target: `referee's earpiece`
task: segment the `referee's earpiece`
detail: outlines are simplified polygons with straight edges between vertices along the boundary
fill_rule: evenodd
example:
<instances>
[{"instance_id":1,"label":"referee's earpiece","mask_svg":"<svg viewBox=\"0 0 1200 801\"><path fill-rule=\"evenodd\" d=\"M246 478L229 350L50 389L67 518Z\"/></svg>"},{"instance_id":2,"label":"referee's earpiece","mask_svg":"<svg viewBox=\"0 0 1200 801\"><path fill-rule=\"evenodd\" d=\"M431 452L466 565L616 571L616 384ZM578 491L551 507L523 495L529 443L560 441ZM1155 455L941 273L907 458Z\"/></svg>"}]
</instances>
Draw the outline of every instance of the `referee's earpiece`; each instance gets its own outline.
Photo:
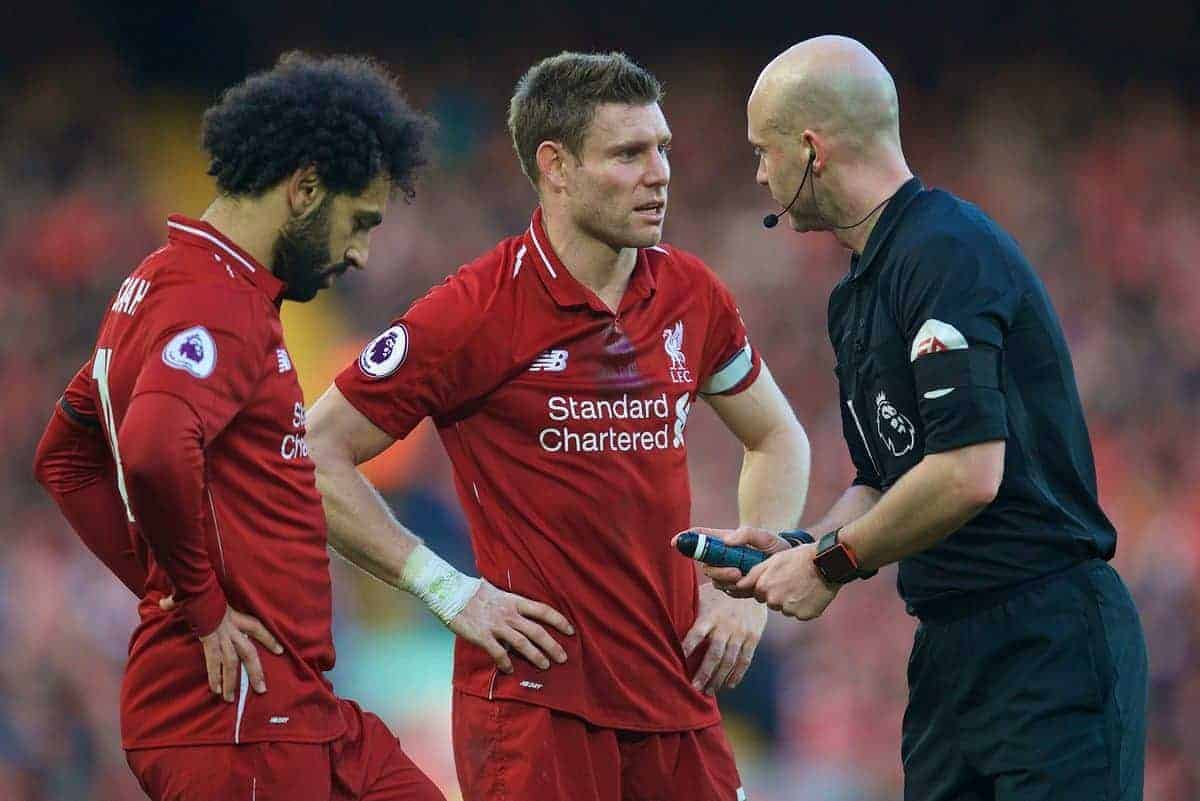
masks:
<instances>
[{"instance_id":1,"label":"referee's earpiece","mask_svg":"<svg viewBox=\"0 0 1200 801\"><path fill-rule=\"evenodd\" d=\"M815 159L815 149L810 148L810 156L801 182L792 200L782 211L777 214L773 213L765 216L762 222L763 227L769 229L774 228L778 223L781 217L790 210L798 198L800 193L804 186L813 167Z\"/></svg>"}]
</instances>

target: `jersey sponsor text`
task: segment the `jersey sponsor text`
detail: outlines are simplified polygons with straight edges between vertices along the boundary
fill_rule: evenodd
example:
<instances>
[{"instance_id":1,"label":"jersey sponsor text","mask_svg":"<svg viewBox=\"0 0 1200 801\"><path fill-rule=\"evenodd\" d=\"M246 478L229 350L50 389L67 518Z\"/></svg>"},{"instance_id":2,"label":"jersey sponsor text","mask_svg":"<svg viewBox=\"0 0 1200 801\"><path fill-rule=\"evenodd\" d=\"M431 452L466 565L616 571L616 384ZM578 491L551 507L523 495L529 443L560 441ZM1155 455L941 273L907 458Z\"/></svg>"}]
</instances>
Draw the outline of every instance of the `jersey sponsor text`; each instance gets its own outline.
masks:
<instances>
[{"instance_id":1,"label":"jersey sponsor text","mask_svg":"<svg viewBox=\"0 0 1200 801\"><path fill-rule=\"evenodd\" d=\"M658 425L638 431L620 430L614 426L598 431L576 431L569 426L544 428L539 434L539 445L548 452L594 453L607 451L622 452L682 448L684 443L683 432L690 406L690 395L681 395L673 405L665 392L651 399L632 398L626 393L616 399L578 399L572 396L554 395L547 400L547 412L551 421L560 423L573 421L636 420L661 421Z\"/></svg>"}]
</instances>

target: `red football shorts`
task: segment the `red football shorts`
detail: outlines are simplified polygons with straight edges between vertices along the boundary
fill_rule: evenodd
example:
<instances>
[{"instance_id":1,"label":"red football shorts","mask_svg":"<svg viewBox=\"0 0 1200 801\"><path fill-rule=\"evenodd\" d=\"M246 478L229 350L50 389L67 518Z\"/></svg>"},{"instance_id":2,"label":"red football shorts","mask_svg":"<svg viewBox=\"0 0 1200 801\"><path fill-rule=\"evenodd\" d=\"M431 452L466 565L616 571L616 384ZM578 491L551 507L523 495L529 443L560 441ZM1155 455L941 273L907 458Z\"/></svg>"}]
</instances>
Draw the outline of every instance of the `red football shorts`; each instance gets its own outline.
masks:
<instances>
[{"instance_id":1,"label":"red football shorts","mask_svg":"<svg viewBox=\"0 0 1200 801\"><path fill-rule=\"evenodd\" d=\"M358 801L445 801L444 795L404 753L395 737L377 715L363 712L355 702L341 700L347 731L341 738L328 743L316 744L269 742L238 745L189 746L131 750L125 754L132 771L152 801Z\"/></svg>"},{"instance_id":2,"label":"red football shorts","mask_svg":"<svg viewBox=\"0 0 1200 801\"><path fill-rule=\"evenodd\" d=\"M575 716L531 704L501 699L489 700L455 691L453 703L453 738L457 771L464 801L742 801L745 797L731 750L720 724L699 730L663 733L632 732L596 727Z\"/></svg>"}]
</instances>

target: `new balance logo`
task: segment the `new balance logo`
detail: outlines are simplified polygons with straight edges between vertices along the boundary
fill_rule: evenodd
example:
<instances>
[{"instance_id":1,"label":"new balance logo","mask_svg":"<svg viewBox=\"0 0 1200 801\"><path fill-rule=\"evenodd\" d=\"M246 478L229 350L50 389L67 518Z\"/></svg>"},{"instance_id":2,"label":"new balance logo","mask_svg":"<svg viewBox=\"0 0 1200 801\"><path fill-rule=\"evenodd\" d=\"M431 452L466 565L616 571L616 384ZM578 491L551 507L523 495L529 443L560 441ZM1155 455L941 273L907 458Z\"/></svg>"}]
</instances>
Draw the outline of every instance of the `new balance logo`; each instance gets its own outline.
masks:
<instances>
[{"instance_id":1,"label":"new balance logo","mask_svg":"<svg viewBox=\"0 0 1200 801\"><path fill-rule=\"evenodd\" d=\"M567 365L568 355L568 351L564 349L552 349L544 352L538 356L529 369L530 372L560 372L564 371Z\"/></svg>"},{"instance_id":2,"label":"new balance logo","mask_svg":"<svg viewBox=\"0 0 1200 801\"><path fill-rule=\"evenodd\" d=\"M274 716L269 719L269 724L280 725L285 724L289 722L290 718L289 716Z\"/></svg>"},{"instance_id":3,"label":"new balance logo","mask_svg":"<svg viewBox=\"0 0 1200 801\"><path fill-rule=\"evenodd\" d=\"M525 680L520 682L520 686L526 688L536 690L542 689L544 685L540 683Z\"/></svg>"}]
</instances>

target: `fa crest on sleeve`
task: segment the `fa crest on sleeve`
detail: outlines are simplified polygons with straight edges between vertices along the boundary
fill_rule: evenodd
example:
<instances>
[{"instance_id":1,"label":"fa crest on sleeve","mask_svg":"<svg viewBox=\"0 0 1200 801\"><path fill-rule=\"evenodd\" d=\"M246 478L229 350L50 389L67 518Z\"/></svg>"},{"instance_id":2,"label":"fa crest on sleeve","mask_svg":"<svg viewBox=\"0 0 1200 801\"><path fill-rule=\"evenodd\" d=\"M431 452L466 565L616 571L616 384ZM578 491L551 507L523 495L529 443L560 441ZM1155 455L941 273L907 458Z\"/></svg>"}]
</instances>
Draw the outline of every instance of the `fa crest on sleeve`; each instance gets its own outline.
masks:
<instances>
[{"instance_id":1,"label":"fa crest on sleeve","mask_svg":"<svg viewBox=\"0 0 1200 801\"><path fill-rule=\"evenodd\" d=\"M919 357L949 350L968 349L968 344L962 333L952 325L936 319L931 318L924 322L914 337L910 353L910 361L915 362Z\"/></svg>"}]
</instances>

